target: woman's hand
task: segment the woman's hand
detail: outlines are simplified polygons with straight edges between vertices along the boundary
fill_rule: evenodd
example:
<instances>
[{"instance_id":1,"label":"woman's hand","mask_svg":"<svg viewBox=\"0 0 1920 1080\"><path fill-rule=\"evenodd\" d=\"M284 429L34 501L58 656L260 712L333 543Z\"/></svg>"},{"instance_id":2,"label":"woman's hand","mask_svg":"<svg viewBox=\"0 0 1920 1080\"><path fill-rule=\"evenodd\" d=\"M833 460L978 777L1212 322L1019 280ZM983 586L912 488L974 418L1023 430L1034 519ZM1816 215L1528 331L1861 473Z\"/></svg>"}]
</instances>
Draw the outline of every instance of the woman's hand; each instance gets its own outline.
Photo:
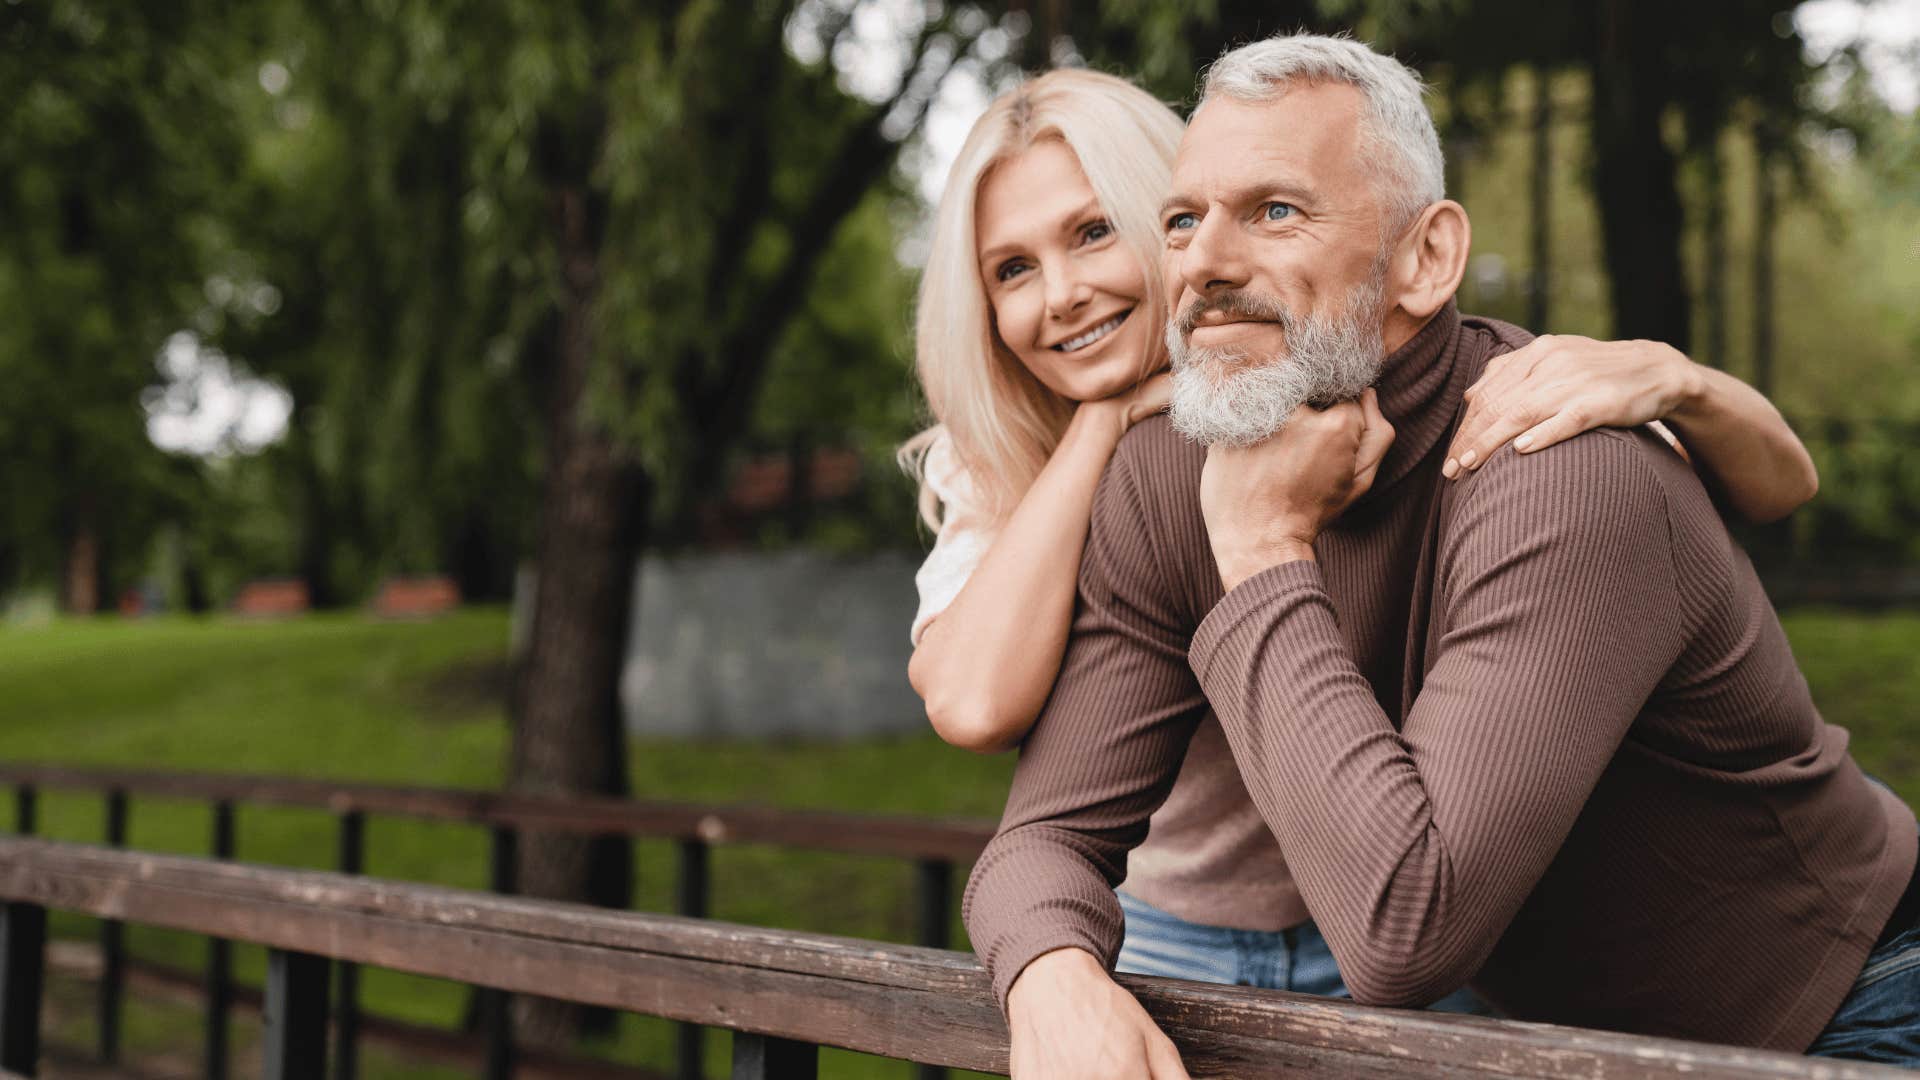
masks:
<instances>
[{"instance_id":1,"label":"woman's hand","mask_svg":"<svg viewBox=\"0 0 1920 1080\"><path fill-rule=\"evenodd\" d=\"M1468 408L1448 451L1442 471L1448 479L1475 470L1510 440L1521 454L1534 452L1596 427L1631 427L1669 416L1703 394L1705 380L1699 367L1670 345L1651 341L1605 342L1573 335L1543 335L1520 349L1491 359L1480 379L1464 393Z\"/></svg>"},{"instance_id":2,"label":"woman's hand","mask_svg":"<svg viewBox=\"0 0 1920 1080\"><path fill-rule=\"evenodd\" d=\"M1110 431L1116 440L1138 422L1167 409L1171 398L1171 376L1163 370L1133 387L1107 398L1082 403L1077 410L1098 418L1104 429Z\"/></svg>"},{"instance_id":3,"label":"woman's hand","mask_svg":"<svg viewBox=\"0 0 1920 1080\"><path fill-rule=\"evenodd\" d=\"M1297 408L1279 434L1247 448L1210 447L1201 478L1200 499L1210 541L1224 586L1230 590L1249 577L1282 562L1314 558L1312 546L1323 529L1370 489L1379 465L1394 440L1394 431L1381 413L1375 391L1369 387L1358 402L1343 403L1321 411L1308 406Z\"/></svg>"}]
</instances>

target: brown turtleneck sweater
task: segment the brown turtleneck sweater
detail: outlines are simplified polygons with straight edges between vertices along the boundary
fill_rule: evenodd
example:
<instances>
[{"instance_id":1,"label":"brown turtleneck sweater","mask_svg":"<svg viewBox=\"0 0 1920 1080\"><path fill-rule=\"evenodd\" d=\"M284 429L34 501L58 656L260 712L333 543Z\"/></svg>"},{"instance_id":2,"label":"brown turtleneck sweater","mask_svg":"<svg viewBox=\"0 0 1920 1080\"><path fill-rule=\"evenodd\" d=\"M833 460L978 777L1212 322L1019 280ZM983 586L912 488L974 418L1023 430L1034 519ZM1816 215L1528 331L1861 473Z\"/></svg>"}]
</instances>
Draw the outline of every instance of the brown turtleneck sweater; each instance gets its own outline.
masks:
<instances>
[{"instance_id":1,"label":"brown turtleneck sweater","mask_svg":"<svg viewBox=\"0 0 1920 1080\"><path fill-rule=\"evenodd\" d=\"M1459 316L1451 305L1388 359L1378 391L1398 435L1371 492L1318 539L1316 559L1273 566L1223 596L1197 497L1204 451L1178 438L1163 418L1139 424L1122 443L1097 494L1071 642L1051 700L1022 751L1000 832L978 862L967 890L967 926L1002 995L1034 956L1073 945L1113 963L1123 924L1112 890L1212 706L1250 798L1286 855L1275 889L1303 896L1359 1002L1422 1005L1466 982L1516 1017L1783 1049L1803 1050L1842 1000L1915 867L1914 814L1864 777L1846 752L1847 733L1821 721L1761 587L1689 468L1647 432L1595 431L1535 455L1497 454L1469 478L1449 483L1438 472L1462 396L1489 358L1527 340L1511 326Z\"/></svg>"}]
</instances>

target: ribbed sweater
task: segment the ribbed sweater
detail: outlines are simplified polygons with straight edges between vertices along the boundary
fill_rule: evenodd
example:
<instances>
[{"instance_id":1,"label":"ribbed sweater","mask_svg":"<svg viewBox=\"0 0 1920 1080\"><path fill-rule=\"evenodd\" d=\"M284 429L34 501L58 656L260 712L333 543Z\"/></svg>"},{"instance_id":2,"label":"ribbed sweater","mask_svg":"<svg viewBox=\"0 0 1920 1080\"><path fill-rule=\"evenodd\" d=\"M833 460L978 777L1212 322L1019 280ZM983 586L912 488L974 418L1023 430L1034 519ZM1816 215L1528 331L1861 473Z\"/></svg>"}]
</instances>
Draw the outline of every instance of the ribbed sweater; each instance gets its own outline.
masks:
<instances>
[{"instance_id":1,"label":"ribbed sweater","mask_svg":"<svg viewBox=\"0 0 1920 1080\"><path fill-rule=\"evenodd\" d=\"M1318 538L1315 558L1272 566L1224 596L1197 497L1204 454L1159 419L1140 423L1123 441L1098 489L1071 640L1050 702L1022 750L1000 831L977 863L966 893L966 924L1002 995L1034 956L1076 945L1113 964L1123 923L1111 890L1179 771L1189 742L1211 711L1229 743L1245 791L1286 857L1272 887L1302 896L1358 1002L1421 1006L1466 983L1516 1018L1800 1051L1819 1033L1847 991L1914 869L1917 839L1913 811L1865 777L1847 753L1847 732L1821 720L1757 578L1689 466L1646 431L1596 430L1530 456L1501 451L1465 480L1442 479L1443 445L1485 360L1527 341L1523 331L1448 308L1387 359L1378 392L1397 436L1371 491Z\"/></svg>"}]
</instances>

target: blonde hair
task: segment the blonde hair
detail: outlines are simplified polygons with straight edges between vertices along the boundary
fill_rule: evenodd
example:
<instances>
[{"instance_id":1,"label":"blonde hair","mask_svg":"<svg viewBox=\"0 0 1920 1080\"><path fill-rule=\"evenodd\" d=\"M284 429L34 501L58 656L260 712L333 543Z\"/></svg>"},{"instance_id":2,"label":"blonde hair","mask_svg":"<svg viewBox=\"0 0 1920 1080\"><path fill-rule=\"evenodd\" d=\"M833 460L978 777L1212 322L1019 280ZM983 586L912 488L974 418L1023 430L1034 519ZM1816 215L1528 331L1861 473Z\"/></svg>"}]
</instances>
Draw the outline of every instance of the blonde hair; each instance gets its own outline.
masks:
<instances>
[{"instance_id":1,"label":"blonde hair","mask_svg":"<svg viewBox=\"0 0 1920 1080\"><path fill-rule=\"evenodd\" d=\"M925 453L944 431L983 500L982 510L995 522L1004 521L1030 487L1059 443L1075 404L1046 387L997 339L976 256L975 210L978 188L993 168L1045 140L1058 140L1073 152L1116 234L1140 262L1148 301L1137 314L1159 325L1168 315L1158 262L1164 241L1157 210L1170 185L1171 167L1185 125L1170 108L1123 78L1085 70L1056 70L1021 84L995 100L971 130L952 167L935 216L929 258L920 284L916 322L916 369L935 424L901 445L900 462L920 483L919 508L929 527L939 527L938 502L925 476ZM1152 353L1142 358L1141 378L1151 373Z\"/></svg>"}]
</instances>

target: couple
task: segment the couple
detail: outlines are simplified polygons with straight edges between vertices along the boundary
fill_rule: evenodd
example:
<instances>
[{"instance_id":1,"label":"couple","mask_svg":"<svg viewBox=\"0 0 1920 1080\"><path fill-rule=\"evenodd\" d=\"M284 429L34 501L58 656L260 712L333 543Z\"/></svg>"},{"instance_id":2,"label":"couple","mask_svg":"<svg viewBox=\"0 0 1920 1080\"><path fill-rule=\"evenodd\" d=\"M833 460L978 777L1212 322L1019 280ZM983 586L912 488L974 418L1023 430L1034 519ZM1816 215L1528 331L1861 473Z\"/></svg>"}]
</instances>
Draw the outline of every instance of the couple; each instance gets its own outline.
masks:
<instances>
[{"instance_id":1,"label":"couple","mask_svg":"<svg viewBox=\"0 0 1920 1080\"><path fill-rule=\"evenodd\" d=\"M1517 1018L1919 1064L1920 938L1913 811L1862 774L1813 705L1771 608L1706 492L1752 518L1779 516L1812 494L1811 465L1775 411L1749 389L1655 344L1539 338L1454 308L1470 240L1465 211L1443 197L1440 146L1414 73L1350 40L1295 34L1241 47L1212 65L1190 125L1117 78L1053 72L996 101L963 147L939 210L918 320L920 373L938 426L912 442L938 540L923 569L911 677L942 737L975 750L1023 746L1002 826L968 883L966 922L1010 1017L1015 1077L1185 1077L1172 1047L1108 968L1333 994L1388 1006L1493 1007Z\"/></svg>"}]
</instances>

